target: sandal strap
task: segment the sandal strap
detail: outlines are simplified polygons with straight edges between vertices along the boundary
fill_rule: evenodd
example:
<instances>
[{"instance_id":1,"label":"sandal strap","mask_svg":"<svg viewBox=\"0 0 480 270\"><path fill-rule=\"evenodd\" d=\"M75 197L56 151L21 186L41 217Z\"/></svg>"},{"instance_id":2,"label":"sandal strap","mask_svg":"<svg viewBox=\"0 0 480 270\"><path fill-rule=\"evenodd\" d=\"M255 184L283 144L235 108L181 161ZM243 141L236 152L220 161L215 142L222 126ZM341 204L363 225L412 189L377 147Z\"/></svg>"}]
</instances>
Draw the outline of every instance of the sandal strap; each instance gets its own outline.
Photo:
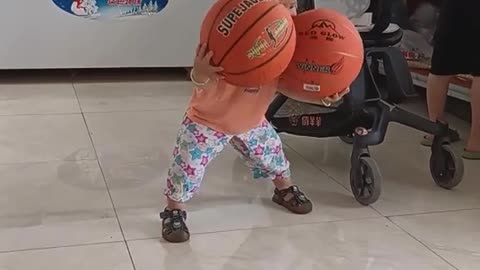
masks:
<instances>
[{"instance_id":1,"label":"sandal strap","mask_svg":"<svg viewBox=\"0 0 480 270\"><path fill-rule=\"evenodd\" d=\"M283 190L277 190L278 194L284 201L293 206L296 206L304 204L308 202L310 202L309 201L305 195L298 187L298 186L294 185L287 189Z\"/></svg>"},{"instance_id":2,"label":"sandal strap","mask_svg":"<svg viewBox=\"0 0 480 270\"><path fill-rule=\"evenodd\" d=\"M178 209L168 210L167 209L160 213L160 217L162 220L164 231L168 234L172 233L174 231L180 230L189 233L188 228L185 223L186 217L187 219L187 215L186 211L180 210Z\"/></svg>"},{"instance_id":3,"label":"sandal strap","mask_svg":"<svg viewBox=\"0 0 480 270\"><path fill-rule=\"evenodd\" d=\"M186 221L187 217L187 212L182 210L176 209L171 210L165 209L164 211L160 213L160 218L163 220L168 218L172 218L178 216L180 216L183 217Z\"/></svg>"}]
</instances>

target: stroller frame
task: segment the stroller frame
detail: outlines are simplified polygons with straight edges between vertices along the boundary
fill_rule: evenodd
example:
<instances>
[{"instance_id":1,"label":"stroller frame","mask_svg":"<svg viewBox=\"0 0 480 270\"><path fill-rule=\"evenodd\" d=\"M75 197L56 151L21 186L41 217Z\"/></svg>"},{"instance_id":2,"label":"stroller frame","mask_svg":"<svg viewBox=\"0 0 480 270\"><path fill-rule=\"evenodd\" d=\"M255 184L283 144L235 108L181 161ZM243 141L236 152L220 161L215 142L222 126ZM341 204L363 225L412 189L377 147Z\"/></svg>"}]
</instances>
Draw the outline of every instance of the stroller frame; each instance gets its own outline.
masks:
<instances>
[{"instance_id":1,"label":"stroller frame","mask_svg":"<svg viewBox=\"0 0 480 270\"><path fill-rule=\"evenodd\" d=\"M362 34L365 50L365 60L360 73L350 87L351 91L344 99L343 103L332 112L324 113L312 113L300 115L293 117L274 117L289 98L279 94L271 104L267 112L266 117L279 133L287 133L295 135L320 138L325 137L339 137L345 142L353 144L351 157L350 184L353 194L358 202L364 205L368 205L377 201L381 193L382 175L376 162L370 155L369 146L379 145L383 142L390 122L395 122L435 136L431 147L430 170L433 179L438 186L447 189L452 189L462 181L464 170L463 161L449 143L448 137L456 136L446 123L433 122L398 107L395 103L412 96L417 95L407 63L399 48L391 47L400 41L403 35L401 28L393 33L384 33L385 29L389 26L391 18L391 0L383 0L377 4L374 11L375 26L370 32ZM379 68L379 63L383 63L384 75L380 75Z\"/></svg>"}]
</instances>

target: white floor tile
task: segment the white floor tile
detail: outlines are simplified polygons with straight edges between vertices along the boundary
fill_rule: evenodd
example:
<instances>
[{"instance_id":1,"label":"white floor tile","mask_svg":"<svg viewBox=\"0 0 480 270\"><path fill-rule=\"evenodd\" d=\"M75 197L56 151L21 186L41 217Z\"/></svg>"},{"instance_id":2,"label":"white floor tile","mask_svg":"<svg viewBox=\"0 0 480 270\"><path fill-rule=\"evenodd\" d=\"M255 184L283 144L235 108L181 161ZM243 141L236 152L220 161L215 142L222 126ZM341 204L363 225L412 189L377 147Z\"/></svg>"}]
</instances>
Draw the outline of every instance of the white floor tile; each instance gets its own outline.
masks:
<instances>
[{"instance_id":1,"label":"white floor tile","mask_svg":"<svg viewBox=\"0 0 480 270\"><path fill-rule=\"evenodd\" d=\"M370 149L384 176L383 194L373 208L360 206L348 190L351 147L334 138L323 139L305 138L283 135L287 154L292 164L294 180L314 202L315 208L311 215L299 216L288 213L271 202L272 183L251 180L250 173L236 153L229 148L209 167L200 193L189 205L188 223L192 233L191 243L175 245L160 240L161 224L158 214L164 206L163 188L177 131L191 93L191 84L183 80L183 72L173 72L157 78L157 74L140 72L135 76L118 79L118 71L99 76L86 72L73 78L64 75L58 84L50 78L18 84L13 80L0 84L0 227L0 270L49 269L85 269L120 270L133 269L119 226L120 221L138 270L157 269L289 269L453 270L452 264L460 270L479 269L480 209L480 195L479 168L476 161L465 161L465 180L454 190L444 190L433 184L429 169L430 150L418 145L424 133L395 124L391 124L385 143ZM80 108L85 112L85 118L116 209L113 209ZM469 125L450 116L449 121L466 138ZM423 104L413 102L401 106L424 116ZM381 217L379 213L392 218L396 225ZM463 143L454 145L459 152ZM431 214L438 211L453 211Z\"/></svg>"},{"instance_id":2,"label":"white floor tile","mask_svg":"<svg viewBox=\"0 0 480 270\"><path fill-rule=\"evenodd\" d=\"M367 220L348 221L275 228L248 230L222 233L195 235L188 244L168 244L158 240L147 240L128 242L137 270L164 269L174 270L187 269L212 270L229 269L242 269L259 270L263 269L296 270L311 270L315 269L338 270L366 269L371 270L451 270L455 269L445 262L391 223L383 219L371 219Z\"/></svg>"},{"instance_id":3,"label":"white floor tile","mask_svg":"<svg viewBox=\"0 0 480 270\"><path fill-rule=\"evenodd\" d=\"M460 211L409 216L394 217L392 220L409 233L422 242L431 249L451 263L460 270L473 270L480 269L480 210L471 210L469 211Z\"/></svg>"},{"instance_id":4,"label":"white floor tile","mask_svg":"<svg viewBox=\"0 0 480 270\"><path fill-rule=\"evenodd\" d=\"M429 170L430 149L419 145L421 134L404 127L394 126L388 135L391 139L378 146L371 148L371 155L377 162L384 178L382 195L377 203L372 206L386 216L449 210L468 209L480 207L480 197L477 193L480 189L480 182L475 180L480 171L475 161L464 161L465 167L464 181L455 190L445 190L437 186L433 180ZM346 187L350 188L349 178L351 146L345 144L336 138L321 139L296 137L285 135L285 142L308 160Z\"/></svg>"},{"instance_id":5,"label":"white floor tile","mask_svg":"<svg viewBox=\"0 0 480 270\"><path fill-rule=\"evenodd\" d=\"M59 160L80 160L95 159L94 152L85 125L84 121L81 115L57 115L37 116L4 116L0 117L0 164L11 163L36 162Z\"/></svg>"},{"instance_id":6,"label":"white floor tile","mask_svg":"<svg viewBox=\"0 0 480 270\"><path fill-rule=\"evenodd\" d=\"M303 161L291 151L286 152L291 161L294 180L307 194L314 204L314 210L311 214L303 216L293 215L270 201L273 194L273 185L268 181L260 182L252 180L248 170L233 150L227 150L209 167L201 190L197 197L189 203L189 224L192 233L202 233L275 226L321 222L336 220L359 219L379 216L372 209L358 205L350 195L341 187L329 179L323 174ZM161 225L158 215L164 205L163 187L167 168L164 163L156 177L146 178L142 183L140 177L147 175L138 173L137 186L123 189L110 188L117 208L118 214L127 239L138 239L159 237L161 233ZM108 183L114 186L117 179L122 179L120 171L117 175L106 175ZM153 173L153 168L145 171Z\"/></svg>"},{"instance_id":7,"label":"white floor tile","mask_svg":"<svg viewBox=\"0 0 480 270\"><path fill-rule=\"evenodd\" d=\"M0 254L0 269L11 270L25 270L29 269L42 270L122 270L134 270L124 243L108 244L85 246L61 248L41 250L35 250Z\"/></svg>"},{"instance_id":8,"label":"white floor tile","mask_svg":"<svg viewBox=\"0 0 480 270\"><path fill-rule=\"evenodd\" d=\"M112 82L90 83L76 83L75 87L83 112L89 112L134 111L163 110L185 110L188 101L192 92L192 84L187 81L163 81L158 82Z\"/></svg>"},{"instance_id":9,"label":"white floor tile","mask_svg":"<svg viewBox=\"0 0 480 270\"><path fill-rule=\"evenodd\" d=\"M171 161L171 153L181 114L152 112L132 113L88 114L87 118L94 142L123 227L127 238L132 239L158 237L160 233L158 213L164 206L163 188L168 167ZM190 210L191 228L193 233L230 230L290 224L372 217L378 216L372 209L358 205L347 191L302 159L292 151L288 151L295 180L310 196L316 204L315 212L311 215L300 217L292 215L273 205L270 198L274 191L270 182L253 182L247 169L234 151L230 150L222 154L209 168L202 191L197 200L192 201ZM212 220L217 220L214 226L210 225Z\"/></svg>"},{"instance_id":10,"label":"white floor tile","mask_svg":"<svg viewBox=\"0 0 480 270\"><path fill-rule=\"evenodd\" d=\"M81 112L71 83L6 83L8 84L2 83L0 86L0 115L42 114L69 113L76 113Z\"/></svg>"},{"instance_id":11,"label":"white floor tile","mask_svg":"<svg viewBox=\"0 0 480 270\"><path fill-rule=\"evenodd\" d=\"M11 165L0 165L0 174L2 178L0 185L0 251L7 251L92 243L118 241L123 239L99 168L96 161L83 161L79 162L58 162Z\"/></svg>"},{"instance_id":12,"label":"white floor tile","mask_svg":"<svg viewBox=\"0 0 480 270\"><path fill-rule=\"evenodd\" d=\"M148 160L155 160L165 158L170 158L173 148L177 131L183 118L184 112L180 111L151 111L149 112L130 112L108 113L94 113L86 114L86 118L93 141L98 154L101 159L102 163L110 160L121 161L136 161L137 159Z\"/></svg>"}]
</instances>

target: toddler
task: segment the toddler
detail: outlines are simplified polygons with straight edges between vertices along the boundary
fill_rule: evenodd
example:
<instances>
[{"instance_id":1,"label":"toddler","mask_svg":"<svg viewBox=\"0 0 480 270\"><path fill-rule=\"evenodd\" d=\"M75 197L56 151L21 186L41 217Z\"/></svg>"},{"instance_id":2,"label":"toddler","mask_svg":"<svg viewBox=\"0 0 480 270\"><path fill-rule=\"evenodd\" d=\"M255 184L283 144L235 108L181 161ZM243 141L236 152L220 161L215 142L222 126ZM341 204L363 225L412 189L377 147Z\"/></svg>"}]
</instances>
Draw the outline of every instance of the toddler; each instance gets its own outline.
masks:
<instances>
[{"instance_id":1,"label":"toddler","mask_svg":"<svg viewBox=\"0 0 480 270\"><path fill-rule=\"evenodd\" d=\"M168 172L166 193L167 201L167 206L160 216L162 220L162 235L165 240L171 242L184 242L189 240L190 234L186 224L187 215L185 209L185 203L191 199L200 186L207 165L229 144L242 155L253 174L254 179L270 179L276 187L273 196L273 201L292 212L296 214L306 214L312 211L312 203L297 186L293 185L290 175L289 163L282 149L282 143L277 133L264 116L270 103L277 92L279 79L255 88L248 88L227 84L220 75L222 68L211 66L210 61L214 52L206 52L206 44L199 45L191 74L191 79L194 85L194 91L184 119L178 134L173 152L173 162ZM292 10L292 15L295 15L296 0L282 0L283 4ZM323 104L328 104L338 101L347 91L338 95L325 99Z\"/></svg>"}]
</instances>

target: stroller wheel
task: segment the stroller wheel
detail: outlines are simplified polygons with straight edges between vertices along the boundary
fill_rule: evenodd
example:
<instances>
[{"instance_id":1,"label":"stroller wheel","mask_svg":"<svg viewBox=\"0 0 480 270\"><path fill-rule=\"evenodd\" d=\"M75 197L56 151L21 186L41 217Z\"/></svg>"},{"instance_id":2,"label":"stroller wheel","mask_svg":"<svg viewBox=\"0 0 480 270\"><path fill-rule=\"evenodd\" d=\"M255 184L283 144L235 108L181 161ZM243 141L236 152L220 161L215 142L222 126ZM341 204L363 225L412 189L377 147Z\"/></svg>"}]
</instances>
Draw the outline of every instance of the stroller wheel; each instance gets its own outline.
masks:
<instances>
[{"instance_id":1,"label":"stroller wheel","mask_svg":"<svg viewBox=\"0 0 480 270\"><path fill-rule=\"evenodd\" d=\"M353 144L353 134L348 134L350 135L340 136L339 135L340 140L347 144Z\"/></svg>"},{"instance_id":2,"label":"stroller wheel","mask_svg":"<svg viewBox=\"0 0 480 270\"><path fill-rule=\"evenodd\" d=\"M435 155L433 153L430 158L430 168L431 174L436 184L441 187L447 189L451 189L458 185L462 181L464 173L464 167L463 160L455 151L449 144L443 144L440 153Z\"/></svg>"},{"instance_id":3,"label":"stroller wheel","mask_svg":"<svg viewBox=\"0 0 480 270\"><path fill-rule=\"evenodd\" d=\"M350 183L353 194L358 202L363 205L369 205L377 201L380 195L381 191L381 186L383 179L377 164L375 160L368 156L364 156L359 159L359 164L358 168L351 168L350 175Z\"/></svg>"}]
</instances>

